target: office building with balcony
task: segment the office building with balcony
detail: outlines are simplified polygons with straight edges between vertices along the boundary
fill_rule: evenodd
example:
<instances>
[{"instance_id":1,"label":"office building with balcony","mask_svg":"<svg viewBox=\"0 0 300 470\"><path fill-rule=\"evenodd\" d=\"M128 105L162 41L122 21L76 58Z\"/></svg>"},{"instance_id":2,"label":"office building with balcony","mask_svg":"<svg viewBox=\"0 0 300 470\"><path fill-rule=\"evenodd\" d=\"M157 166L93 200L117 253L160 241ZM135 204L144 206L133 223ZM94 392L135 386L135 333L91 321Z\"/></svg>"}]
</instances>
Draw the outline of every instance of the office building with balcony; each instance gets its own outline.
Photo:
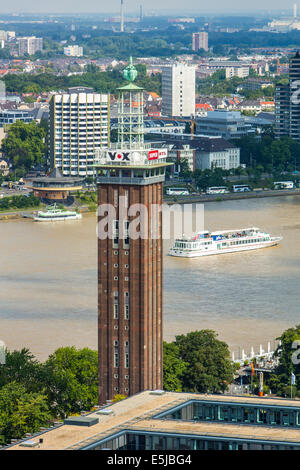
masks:
<instances>
[{"instance_id":1,"label":"office building with balcony","mask_svg":"<svg viewBox=\"0 0 300 470\"><path fill-rule=\"evenodd\" d=\"M67 93L60 93L52 95L50 99L49 125L50 133L50 139L49 146L51 165L54 168L58 168L64 176L80 176L84 177L94 175L94 170L93 166L97 153L102 149L107 147L109 142L109 98L108 94L93 93L91 89L82 87L69 89Z\"/></svg>"}]
</instances>

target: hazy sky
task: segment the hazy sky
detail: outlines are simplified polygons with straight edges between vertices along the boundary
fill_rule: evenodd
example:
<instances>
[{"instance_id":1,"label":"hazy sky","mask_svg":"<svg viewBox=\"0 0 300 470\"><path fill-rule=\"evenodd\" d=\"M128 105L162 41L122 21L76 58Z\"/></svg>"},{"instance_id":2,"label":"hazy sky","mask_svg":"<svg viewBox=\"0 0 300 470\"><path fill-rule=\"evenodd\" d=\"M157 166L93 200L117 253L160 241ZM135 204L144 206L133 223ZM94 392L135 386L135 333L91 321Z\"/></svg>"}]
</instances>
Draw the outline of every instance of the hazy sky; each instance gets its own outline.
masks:
<instances>
[{"instance_id":1,"label":"hazy sky","mask_svg":"<svg viewBox=\"0 0 300 470\"><path fill-rule=\"evenodd\" d=\"M221 13L229 13L233 10L246 12L250 10L260 9L269 10L292 9L293 0L290 3L283 0L252 0L250 3L249 0L211 0L207 2L203 0L174 0L124 0L125 10L131 11L138 10L140 3L145 10L165 9L163 10L184 9L183 13L189 10L193 10L201 13L217 11ZM86 12L110 12L114 13L119 11L120 0L85 0L83 3L82 0L53 0L44 2L40 0L12 0L1 5L1 13L14 12L66 12L73 13L85 11Z\"/></svg>"}]
</instances>

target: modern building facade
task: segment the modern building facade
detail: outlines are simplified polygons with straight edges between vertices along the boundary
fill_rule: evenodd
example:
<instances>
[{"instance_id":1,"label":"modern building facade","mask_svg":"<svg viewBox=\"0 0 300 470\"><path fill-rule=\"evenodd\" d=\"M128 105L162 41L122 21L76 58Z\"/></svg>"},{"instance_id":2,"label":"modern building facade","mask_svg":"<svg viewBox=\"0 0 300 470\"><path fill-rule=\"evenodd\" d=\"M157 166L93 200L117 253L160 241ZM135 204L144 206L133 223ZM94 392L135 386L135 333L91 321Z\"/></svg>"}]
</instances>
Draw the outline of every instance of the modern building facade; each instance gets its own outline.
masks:
<instances>
[{"instance_id":1,"label":"modern building facade","mask_svg":"<svg viewBox=\"0 0 300 470\"><path fill-rule=\"evenodd\" d=\"M23 110L0 110L0 128L2 128L8 125L14 124L17 121L21 121L27 123L32 122L34 119L33 114L31 111Z\"/></svg>"},{"instance_id":2,"label":"modern building facade","mask_svg":"<svg viewBox=\"0 0 300 470\"><path fill-rule=\"evenodd\" d=\"M290 62L289 75L290 97L290 115L289 136L294 139L300 141L300 78L300 54L298 51L295 56L291 58Z\"/></svg>"},{"instance_id":3,"label":"modern building facade","mask_svg":"<svg viewBox=\"0 0 300 470\"><path fill-rule=\"evenodd\" d=\"M162 114L168 116L190 116L195 114L195 67L179 63L162 67Z\"/></svg>"},{"instance_id":4,"label":"modern building facade","mask_svg":"<svg viewBox=\"0 0 300 470\"><path fill-rule=\"evenodd\" d=\"M50 154L51 166L59 169L64 176L90 176L94 175L94 169L93 165L97 154L102 148L107 148L109 141L109 95L105 94L93 93L91 89L86 89L82 87L69 89L69 93L60 93L52 95L50 99L49 124L50 134L49 150Z\"/></svg>"},{"instance_id":5,"label":"modern building facade","mask_svg":"<svg viewBox=\"0 0 300 470\"><path fill-rule=\"evenodd\" d=\"M206 32L197 32L192 34L192 48L194 51L198 51L199 49L203 49L204 51L208 51L208 33Z\"/></svg>"},{"instance_id":6,"label":"modern building facade","mask_svg":"<svg viewBox=\"0 0 300 470\"><path fill-rule=\"evenodd\" d=\"M290 132L290 90L288 85L282 84L278 84L275 88L275 136L278 138L285 136L289 136Z\"/></svg>"},{"instance_id":7,"label":"modern building facade","mask_svg":"<svg viewBox=\"0 0 300 470\"><path fill-rule=\"evenodd\" d=\"M239 138L248 135L255 135L255 130L240 112L236 111L223 111L219 110L217 111L208 111L206 116L197 118L196 124L197 134L209 136L220 136L226 139L230 139Z\"/></svg>"},{"instance_id":8,"label":"modern building facade","mask_svg":"<svg viewBox=\"0 0 300 470\"><path fill-rule=\"evenodd\" d=\"M300 86L299 88L300 80L300 54L298 51L295 56L290 59L289 72L289 84L278 84L275 89L275 137L279 138L283 136L288 136L300 142Z\"/></svg>"},{"instance_id":9,"label":"modern building facade","mask_svg":"<svg viewBox=\"0 0 300 470\"><path fill-rule=\"evenodd\" d=\"M143 115L143 90L132 83L137 73L131 62L124 72L124 77L130 82L119 90L118 111L118 142L108 150L101 152L97 165L98 202L98 300L99 380L99 403L104 403L120 393L127 396L148 389L162 388L162 225L161 214L152 213L152 205L162 205L163 185L165 173L167 151L144 144ZM137 210L140 214L139 225L141 232L138 236L131 232L131 224L135 224ZM108 222L108 233L103 233L108 207L113 213ZM129 94L130 107L124 106Z\"/></svg>"},{"instance_id":10,"label":"modern building facade","mask_svg":"<svg viewBox=\"0 0 300 470\"><path fill-rule=\"evenodd\" d=\"M298 400L220 395L210 395L156 391L146 391L114 404L107 406L87 415L65 420L65 424L46 430L41 434L28 438L7 448L9 450L37 448L41 450L124 450L130 451L149 450L300 450L300 408ZM38 444L41 437L43 442Z\"/></svg>"}]
</instances>

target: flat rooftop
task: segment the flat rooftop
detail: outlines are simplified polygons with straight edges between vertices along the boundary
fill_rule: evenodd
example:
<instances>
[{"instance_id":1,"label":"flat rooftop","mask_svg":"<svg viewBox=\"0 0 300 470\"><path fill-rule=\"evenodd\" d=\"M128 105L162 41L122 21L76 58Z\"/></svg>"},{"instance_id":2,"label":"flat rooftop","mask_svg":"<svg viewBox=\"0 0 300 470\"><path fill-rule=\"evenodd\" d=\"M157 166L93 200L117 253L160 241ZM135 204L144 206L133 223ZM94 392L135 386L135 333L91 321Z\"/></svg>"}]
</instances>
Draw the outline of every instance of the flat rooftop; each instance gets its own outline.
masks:
<instances>
[{"instance_id":1,"label":"flat rooftop","mask_svg":"<svg viewBox=\"0 0 300 470\"><path fill-rule=\"evenodd\" d=\"M36 440L43 439L43 443L36 447L24 447L19 443L11 446L6 450L72 450L79 449L95 443L116 433L128 430L135 431L158 432L176 434L185 434L202 436L225 437L232 437L246 439L259 439L271 441L300 442L300 429L265 426L243 425L223 423L158 419L152 419L158 414L183 404L191 400L235 403L296 408L300 411L300 400L294 400L252 397L241 397L225 395L216 395L166 392L160 395L154 394L150 391L145 391L121 401L107 406L106 410L112 410L111 414L98 414L97 411L88 414L89 417L99 418L99 423L89 427L72 425L64 425L50 429L36 437L29 437L28 440Z\"/></svg>"}]
</instances>

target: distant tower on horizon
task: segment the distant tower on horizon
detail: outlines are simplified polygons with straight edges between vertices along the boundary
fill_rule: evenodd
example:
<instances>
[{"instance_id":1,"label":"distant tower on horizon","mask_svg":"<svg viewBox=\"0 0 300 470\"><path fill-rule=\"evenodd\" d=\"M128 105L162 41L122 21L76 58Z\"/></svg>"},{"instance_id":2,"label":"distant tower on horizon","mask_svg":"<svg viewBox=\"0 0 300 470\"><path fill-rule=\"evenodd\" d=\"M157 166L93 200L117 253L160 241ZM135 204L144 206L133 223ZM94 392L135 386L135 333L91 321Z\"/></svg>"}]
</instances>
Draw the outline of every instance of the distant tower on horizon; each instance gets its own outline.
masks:
<instances>
[{"instance_id":1,"label":"distant tower on horizon","mask_svg":"<svg viewBox=\"0 0 300 470\"><path fill-rule=\"evenodd\" d=\"M199 51L197 50L202 49L207 52L209 48L208 47L208 33L204 31L203 32L199 32L193 33L192 38L192 49L195 51Z\"/></svg>"},{"instance_id":2,"label":"distant tower on horizon","mask_svg":"<svg viewBox=\"0 0 300 470\"><path fill-rule=\"evenodd\" d=\"M143 19L143 8L141 4L140 7L140 23Z\"/></svg>"},{"instance_id":3,"label":"distant tower on horizon","mask_svg":"<svg viewBox=\"0 0 300 470\"><path fill-rule=\"evenodd\" d=\"M121 0L121 4L120 19L120 32L124 32L124 0Z\"/></svg>"},{"instance_id":4,"label":"distant tower on horizon","mask_svg":"<svg viewBox=\"0 0 300 470\"><path fill-rule=\"evenodd\" d=\"M294 3L293 8L293 15L296 20L297 17L297 5L298 4Z\"/></svg>"},{"instance_id":5,"label":"distant tower on horizon","mask_svg":"<svg viewBox=\"0 0 300 470\"><path fill-rule=\"evenodd\" d=\"M167 150L144 142L143 113L143 89L133 83L138 74L130 59L130 63L123 72L123 77L127 80L127 84L118 89L118 141L107 150L102 151L97 162L98 210L98 342L99 364L99 404L103 404L120 394L128 396L147 390L162 389L162 353L163 339L162 304L162 213L153 212L153 206L162 207L163 183L165 179L165 168L171 164L167 162ZM139 214L139 226L144 228L138 238L131 234L131 225L135 225L137 210ZM102 236L106 227L112 232L109 236ZM113 212L106 221L107 210Z\"/></svg>"}]
</instances>

